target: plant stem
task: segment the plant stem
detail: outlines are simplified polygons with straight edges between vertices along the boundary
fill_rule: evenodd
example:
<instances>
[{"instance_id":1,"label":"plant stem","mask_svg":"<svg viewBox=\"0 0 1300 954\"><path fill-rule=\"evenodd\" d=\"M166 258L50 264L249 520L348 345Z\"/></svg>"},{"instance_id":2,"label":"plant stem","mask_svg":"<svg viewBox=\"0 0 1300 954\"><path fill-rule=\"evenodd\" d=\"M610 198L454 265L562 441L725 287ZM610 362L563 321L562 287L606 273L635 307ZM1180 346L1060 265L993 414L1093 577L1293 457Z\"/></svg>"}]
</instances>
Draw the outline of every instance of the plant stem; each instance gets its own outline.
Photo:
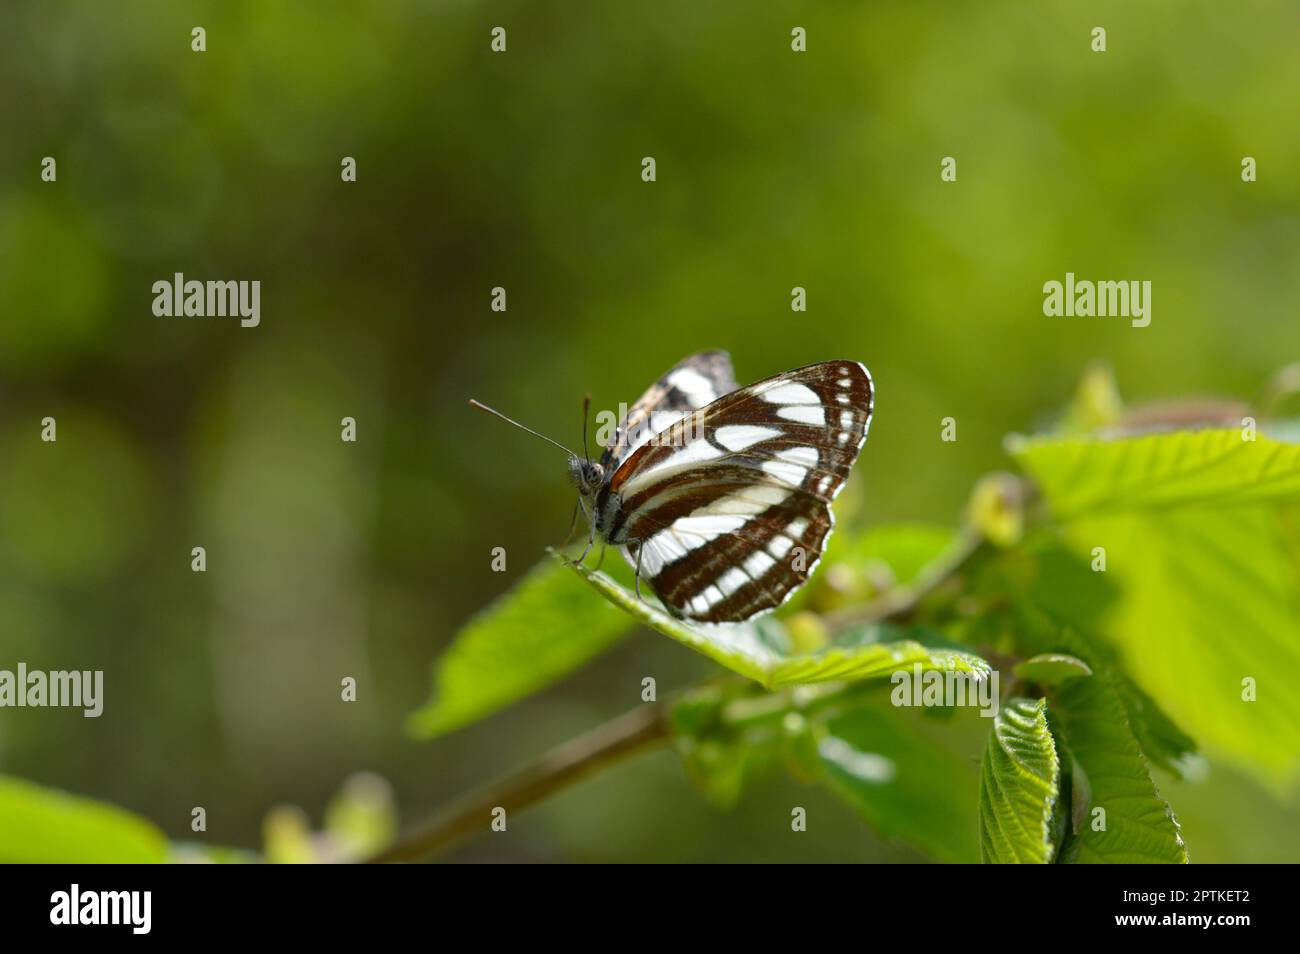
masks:
<instances>
[{"instance_id":1,"label":"plant stem","mask_svg":"<svg viewBox=\"0 0 1300 954\"><path fill-rule=\"evenodd\" d=\"M407 835L396 844L370 859L371 863L416 861L445 848L465 835L489 829L494 808L505 808L507 817L588 776L622 759L665 743L670 739L669 702L665 701L641 706L551 750L529 765L457 801L433 817L426 825Z\"/></svg>"}]
</instances>

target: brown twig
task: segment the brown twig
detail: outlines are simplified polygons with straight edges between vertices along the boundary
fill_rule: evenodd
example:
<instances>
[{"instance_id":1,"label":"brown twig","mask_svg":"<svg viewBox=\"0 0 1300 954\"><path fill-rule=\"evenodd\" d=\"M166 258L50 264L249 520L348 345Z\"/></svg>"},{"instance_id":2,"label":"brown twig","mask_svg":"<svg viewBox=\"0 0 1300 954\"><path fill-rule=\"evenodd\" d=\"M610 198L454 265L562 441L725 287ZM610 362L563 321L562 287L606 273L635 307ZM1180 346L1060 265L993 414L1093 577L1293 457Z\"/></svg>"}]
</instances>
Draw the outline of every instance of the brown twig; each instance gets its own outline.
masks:
<instances>
[{"instance_id":1,"label":"brown twig","mask_svg":"<svg viewBox=\"0 0 1300 954\"><path fill-rule=\"evenodd\" d=\"M371 859L370 863L408 862L423 859L473 832L487 830L495 808L504 808L509 816L619 760L667 742L670 737L668 721L669 702L645 704L551 750L529 765L461 799L433 817L427 824L404 837L398 843Z\"/></svg>"}]
</instances>

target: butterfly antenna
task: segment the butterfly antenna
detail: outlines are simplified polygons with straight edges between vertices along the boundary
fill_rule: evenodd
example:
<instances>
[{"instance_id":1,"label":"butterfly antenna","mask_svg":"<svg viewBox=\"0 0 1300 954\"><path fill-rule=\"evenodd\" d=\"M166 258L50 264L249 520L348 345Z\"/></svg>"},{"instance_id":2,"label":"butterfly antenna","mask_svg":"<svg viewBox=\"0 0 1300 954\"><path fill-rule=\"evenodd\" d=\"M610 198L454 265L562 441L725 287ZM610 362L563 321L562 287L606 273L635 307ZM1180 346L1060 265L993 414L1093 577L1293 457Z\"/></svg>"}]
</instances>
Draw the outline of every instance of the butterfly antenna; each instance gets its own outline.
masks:
<instances>
[{"instance_id":1,"label":"butterfly antenna","mask_svg":"<svg viewBox=\"0 0 1300 954\"><path fill-rule=\"evenodd\" d=\"M474 399L470 399L468 403L472 406L491 414L551 444L564 451L572 457L578 456L574 452L558 442L510 418L496 410L481 403Z\"/></svg>"},{"instance_id":2,"label":"butterfly antenna","mask_svg":"<svg viewBox=\"0 0 1300 954\"><path fill-rule=\"evenodd\" d=\"M583 412L583 438L584 458L590 460L587 437L589 409L591 398L590 393L584 395Z\"/></svg>"}]
</instances>

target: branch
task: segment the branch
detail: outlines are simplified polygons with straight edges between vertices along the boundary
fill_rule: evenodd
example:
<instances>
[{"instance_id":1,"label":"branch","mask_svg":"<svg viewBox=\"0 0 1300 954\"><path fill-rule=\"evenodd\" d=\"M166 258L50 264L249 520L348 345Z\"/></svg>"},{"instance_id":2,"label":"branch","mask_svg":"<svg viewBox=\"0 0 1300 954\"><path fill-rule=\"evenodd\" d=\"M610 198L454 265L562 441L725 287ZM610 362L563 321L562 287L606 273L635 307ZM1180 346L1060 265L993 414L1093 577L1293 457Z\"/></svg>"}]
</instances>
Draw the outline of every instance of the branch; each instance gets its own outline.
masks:
<instances>
[{"instance_id":1,"label":"branch","mask_svg":"<svg viewBox=\"0 0 1300 954\"><path fill-rule=\"evenodd\" d=\"M641 706L553 749L522 769L461 799L433 817L426 825L409 834L393 846L371 859L369 863L381 863L417 861L447 847L464 836L487 828L494 808L503 807L509 816L622 759L665 743L671 738L668 720L671 705L666 701Z\"/></svg>"}]
</instances>

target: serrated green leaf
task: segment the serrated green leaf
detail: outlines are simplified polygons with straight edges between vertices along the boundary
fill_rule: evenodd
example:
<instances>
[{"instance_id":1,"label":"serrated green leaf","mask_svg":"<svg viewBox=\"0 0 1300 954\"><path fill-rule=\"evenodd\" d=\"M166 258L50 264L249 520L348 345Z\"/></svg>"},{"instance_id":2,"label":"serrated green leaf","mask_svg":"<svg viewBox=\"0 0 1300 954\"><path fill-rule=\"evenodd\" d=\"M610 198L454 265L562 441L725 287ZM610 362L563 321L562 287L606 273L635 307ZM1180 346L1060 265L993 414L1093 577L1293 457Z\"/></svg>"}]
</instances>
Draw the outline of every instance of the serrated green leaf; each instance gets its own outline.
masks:
<instances>
[{"instance_id":1,"label":"serrated green leaf","mask_svg":"<svg viewBox=\"0 0 1300 954\"><path fill-rule=\"evenodd\" d=\"M1250 503L1300 499L1300 445L1283 443L1261 434L1253 441L1243 440L1240 429L1207 429L1196 431L1178 431L1109 440L1078 438L1012 438L1008 449L1041 488L1055 518L1064 521L1091 514L1145 512L1200 505L1227 507Z\"/></svg>"},{"instance_id":2,"label":"serrated green leaf","mask_svg":"<svg viewBox=\"0 0 1300 954\"><path fill-rule=\"evenodd\" d=\"M168 843L162 832L148 821L115 806L48 788L14 777L0 776L0 863L162 863L168 859Z\"/></svg>"},{"instance_id":3,"label":"serrated green leaf","mask_svg":"<svg viewBox=\"0 0 1300 954\"><path fill-rule=\"evenodd\" d=\"M1108 676L1121 700L1131 728L1143 753L1151 763L1181 778L1191 781L1203 780L1208 770L1204 757L1199 754L1194 740L1181 730L1150 697L1126 676L1108 671Z\"/></svg>"},{"instance_id":4,"label":"serrated green leaf","mask_svg":"<svg viewBox=\"0 0 1300 954\"><path fill-rule=\"evenodd\" d=\"M1156 787L1115 686L1100 676L1089 679L1073 680L1057 693L1054 716L1073 757L1086 773L1092 800L1078 833L1068 838L1060 856L1064 863L1184 863L1189 859L1176 818ZM1095 814L1100 807L1105 815Z\"/></svg>"},{"instance_id":5,"label":"serrated green leaf","mask_svg":"<svg viewBox=\"0 0 1300 954\"><path fill-rule=\"evenodd\" d=\"M1125 672L1213 754L1239 765L1280 789L1300 774L1300 694L1284 690L1278 675L1300 671L1300 447L1263 436L1245 442L1235 429L1169 433L1112 441L1034 441L1021 446L1018 456L1043 489L1071 547L1081 555L1105 548L1106 571L1120 595L1096 626L1118 652ZM1259 702L1242 698L1251 679ZM1149 734L1156 726L1135 721L1135 731Z\"/></svg>"},{"instance_id":6,"label":"serrated green leaf","mask_svg":"<svg viewBox=\"0 0 1300 954\"><path fill-rule=\"evenodd\" d=\"M880 678L918 665L924 670L937 670L965 673L981 678L988 675L991 669L986 662L974 654L960 650L931 648L913 640L899 640L843 649L833 647L811 655L790 657L774 664L763 684L772 687L828 681Z\"/></svg>"},{"instance_id":7,"label":"serrated green leaf","mask_svg":"<svg viewBox=\"0 0 1300 954\"><path fill-rule=\"evenodd\" d=\"M432 701L411 716L407 725L412 734L429 739L483 718L557 681L605 650L635 624L633 619L593 594L575 575L550 557L534 568L512 589L470 620L435 664Z\"/></svg>"},{"instance_id":8,"label":"serrated green leaf","mask_svg":"<svg viewBox=\"0 0 1300 954\"><path fill-rule=\"evenodd\" d=\"M603 573L576 565L573 569L613 603L638 620L728 668L769 688L808 683L879 678L918 664L924 669L966 672L980 677L991 672L987 663L975 655L955 649L931 649L913 640L862 643L848 646L834 645L810 654L792 655L767 634L778 625L770 621L714 625L695 625L673 617L620 585Z\"/></svg>"},{"instance_id":9,"label":"serrated green leaf","mask_svg":"<svg viewBox=\"0 0 1300 954\"><path fill-rule=\"evenodd\" d=\"M986 863L1049 863L1053 858L1056 846L1052 836L1052 823L1059 795L1060 765L1046 715L1046 701L1017 698L1005 703L996 717L982 765L979 803L981 856Z\"/></svg>"},{"instance_id":10,"label":"serrated green leaf","mask_svg":"<svg viewBox=\"0 0 1300 954\"><path fill-rule=\"evenodd\" d=\"M1206 747L1276 783L1284 783L1300 769L1300 694L1291 691L1284 675L1300 671L1300 567L1292 551L1297 537L1282 515L1257 506L1219 510L1199 509L1166 513L1157 517L1097 518L1071 530L1071 539L1106 540L1112 573L1124 583L1124 595L1105 622L1104 629L1134 681L1155 698ZM1253 703L1242 696L1246 679L1253 680L1261 700Z\"/></svg>"},{"instance_id":11,"label":"serrated green leaf","mask_svg":"<svg viewBox=\"0 0 1300 954\"><path fill-rule=\"evenodd\" d=\"M1074 656L1060 653L1046 653L1034 656L1015 665L1014 670L1015 675L1023 680L1045 686L1053 686L1074 678L1092 675L1092 670L1086 663Z\"/></svg>"}]
</instances>

